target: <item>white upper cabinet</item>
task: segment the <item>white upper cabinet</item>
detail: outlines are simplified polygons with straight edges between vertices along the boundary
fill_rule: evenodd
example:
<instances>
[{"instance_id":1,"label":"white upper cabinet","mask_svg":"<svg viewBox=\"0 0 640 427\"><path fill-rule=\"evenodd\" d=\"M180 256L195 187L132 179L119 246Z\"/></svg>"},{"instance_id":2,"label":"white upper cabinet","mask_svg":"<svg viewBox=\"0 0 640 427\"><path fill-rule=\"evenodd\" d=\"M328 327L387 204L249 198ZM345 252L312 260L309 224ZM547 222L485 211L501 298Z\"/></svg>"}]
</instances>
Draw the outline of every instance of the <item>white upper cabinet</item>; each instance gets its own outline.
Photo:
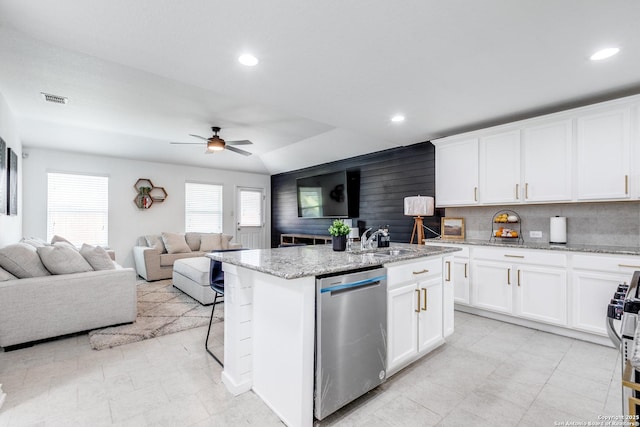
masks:
<instances>
[{"instance_id":1,"label":"white upper cabinet","mask_svg":"<svg viewBox=\"0 0 640 427\"><path fill-rule=\"evenodd\" d=\"M436 148L436 194L435 201L437 206L466 206L478 204L478 138L472 138L449 142L441 145L436 141L433 142Z\"/></svg>"},{"instance_id":2,"label":"white upper cabinet","mask_svg":"<svg viewBox=\"0 0 640 427\"><path fill-rule=\"evenodd\" d=\"M625 98L453 136L432 141L436 148L436 204L440 207L503 204L627 200L640 198L640 166L631 160L640 156L640 95Z\"/></svg>"},{"instance_id":3,"label":"white upper cabinet","mask_svg":"<svg viewBox=\"0 0 640 427\"><path fill-rule=\"evenodd\" d=\"M522 138L523 191L522 196L525 202L537 202L570 201L572 196L572 120L568 119L532 126L528 126L523 129Z\"/></svg>"},{"instance_id":4,"label":"white upper cabinet","mask_svg":"<svg viewBox=\"0 0 640 427\"><path fill-rule=\"evenodd\" d=\"M479 171L480 169L479 200L481 204L489 204L520 203L520 130L480 137Z\"/></svg>"},{"instance_id":5,"label":"white upper cabinet","mask_svg":"<svg viewBox=\"0 0 640 427\"><path fill-rule=\"evenodd\" d=\"M596 113L583 115L577 119L577 200L587 200L625 199L630 197L629 191L630 147L630 108L620 108L610 109Z\"/></svg>"}]
</instances>

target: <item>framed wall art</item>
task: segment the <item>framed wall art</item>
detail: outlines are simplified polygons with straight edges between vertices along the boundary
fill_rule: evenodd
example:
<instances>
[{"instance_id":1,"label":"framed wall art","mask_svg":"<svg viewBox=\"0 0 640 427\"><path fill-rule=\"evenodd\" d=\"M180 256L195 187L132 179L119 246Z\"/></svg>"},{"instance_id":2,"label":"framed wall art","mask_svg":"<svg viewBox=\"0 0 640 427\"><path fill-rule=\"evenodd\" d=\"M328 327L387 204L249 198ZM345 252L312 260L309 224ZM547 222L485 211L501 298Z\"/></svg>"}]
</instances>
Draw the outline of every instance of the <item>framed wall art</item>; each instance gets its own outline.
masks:
<instances>
[{"instance_id":1,"label":"framed wall art","mask_svg":"<svg viewBox=\"0 0 640 427\"><path fill-rule=\"evenodd\" d=\"M8 215L17 215L18 213L18 163L17 153L10 148L8 148L7 155L7 162L8 160L7 169L7 200L6 207Z\"/></svg>"},{"instance_id":2,"label":"framed wall art","mask_svg":"<svg viewBox=\"0 0 640 427\"><path fill-rule=\"evenodd\" d=\"M4 140L0 137L0 214L7 214L7 194L8 190L7 181L7 146Z\"/></svg>"},{"instance_id":3,"label":"framed wall art","mask_svg":"<svg viewBox=\"0 0 640 427\"><path fill-rule=\"evenodd\" d=\"M465 235L464 230L464 218L458 218L443 217L441 220L441 239L448 239L463 240Z\"/></svg>"}]
</instances>

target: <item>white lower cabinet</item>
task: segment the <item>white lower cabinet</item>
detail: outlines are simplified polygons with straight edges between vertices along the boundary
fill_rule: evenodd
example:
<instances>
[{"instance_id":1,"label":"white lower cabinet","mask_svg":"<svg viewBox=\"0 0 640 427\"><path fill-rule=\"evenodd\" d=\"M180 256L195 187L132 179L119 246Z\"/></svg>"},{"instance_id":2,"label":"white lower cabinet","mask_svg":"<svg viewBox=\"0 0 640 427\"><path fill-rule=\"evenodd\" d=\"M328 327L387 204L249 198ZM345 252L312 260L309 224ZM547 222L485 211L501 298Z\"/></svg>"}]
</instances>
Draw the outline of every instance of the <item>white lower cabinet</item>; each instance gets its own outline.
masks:
<instances>
[{"instance_id":1,"label":"white lower cabinet","mask_svg":"<svg viewBox=\"0 0 640 427\"><path fill-rule=\"evenodd\" d=\"M563 326L567 324L567 277L565 269L555 269L535 266L519 265L516 270L516 295L515 314L525 318Z\"/></svg>"},{"instance_id":2,"label":"white lower cabinet","mask_svg":"<svg viewBox=\"0 0 640 427\"><path fill-rule=\"evenodd\" d=\"M453 334L454 330L454 311L455 289L455 260L453 256L448 256L443 258L443 334L445 338Z\"/></svg>"},{"instance_id":3,"label":"white lower cabinet","mask_svg":"<svg viewBox=\"0 0 640 427\"><path fill-rule=\"evenodd\" d=\"M440 258L417 262L412 262L407 264L387 266L388 283L387 326L388 343L387 352L387 375L392 374L443 343L443 305L442 262Z\"/></svg>"},{"instance_id":4,"label":"white lower cabinet","mask_svg":"<svg viewBox=\"0 0 640 427\"><path fill-rule=\"evenodd\" d=\"M501 262L480 260L472 262L474 279L472 300L474 306L494 311L505 313L512 313L512 305L511 266Z\"/></svg>"}]
</instances>

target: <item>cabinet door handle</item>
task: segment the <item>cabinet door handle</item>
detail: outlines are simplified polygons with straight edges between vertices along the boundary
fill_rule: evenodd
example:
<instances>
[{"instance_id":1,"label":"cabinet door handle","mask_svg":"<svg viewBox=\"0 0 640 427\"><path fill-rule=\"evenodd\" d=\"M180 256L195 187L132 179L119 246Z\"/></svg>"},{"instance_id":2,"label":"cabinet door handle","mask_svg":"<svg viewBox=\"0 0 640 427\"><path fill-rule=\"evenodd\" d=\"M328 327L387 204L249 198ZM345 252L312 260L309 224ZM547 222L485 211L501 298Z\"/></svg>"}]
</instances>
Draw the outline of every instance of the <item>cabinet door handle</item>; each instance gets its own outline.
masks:
<instances>
[{"instance_id":1,"label":"cabinet door handle","mask_svg":"<svg viewBox=\"0 0 640 427\"><path fill-rule=\"evenodd\" d=\"M474 201L477 202L478 200L477 192L478 188L479 187L474 187Z\"/></svg>"},{"instance_id":2,"label":"cabinet door handle","mask_svg":"<svg viewBox=\"0 0 640 427\"><path fill-rule=\"evenodd\" d=\"M625 190L625 194L629 194L629 182L628 175L625 175L624 180Z\"/></svg>"},{"instance_id":3,"label":"cabinet door handle","mask_svg":"<svg viewBox=\"0 0 640 427\"><path fill-rule=\"evenodd\" d=\"M528 193L528 183L525 183L525 199L528 199L529 198Z\"/></svg>"},{"instance_id":4,"label":"cabinet door handle","mask_svg":"<svg viewBox=\"0 0 640 427\"><path fill-rule=\"evenodd\" d=\"M415 289L416 294L417 292L416 299L417 306L416 309L414 311L418 313L420 312L420 291L419 289Z\"/></svg>"},{"instance_id":5,"label":"cabinet door handle","mask_svg":"<svg viewBox=\"0 0 640 427\"><path fill-rule=\"evenodd\" d=\"M517 286L520 287L520 270L517 270Z\"/></svg>"},{"instance_id":6,"label":"cabinet door handle","mask_svg":"<svg viewBox=\"0 0 640 427\"><path fill-rule=\"evenodd\" d=\"M519 200L519 184L516 184L515 187L515 199L518 200Z\"/></svg>"},{"instance_id":7,"label":"cabinet door handle","mask_svg":"<svg viewBox=\"0 0 640 427\"><path fill-rule=\"evenodd\" d=\"M515 255L505 254L504 257L515 258L526 258L523 256L519 255Z\"/></svg>"},{"instance_id":8,"label":"cabinet door handle","mask_svg":"<svg viewBox=\"0 0 640 427\"><path fill-rule=\"evenodd\" d=\"M640 269L640 265L636 265L622 264L618 264L619 267L628 268L633 268Z\"/></svg>"},{"instance_id":9,"label":"cabinet door handle","mask_svg":"<svg viewBox=\"0 0 640 427\"><path fill-rule=\"evenodd\" d=\"M451 261L447 261L445 262L447 265L447 276L446 280L447 282L451 281Z\"/></svg>"},{"instance_id":10,"label":"cabinet door handle","mask_svg":"<svg viewBox=\"0 0 640 427\"><path fill-rule=\"evenodd\" d=\"M428 269L424 269L424 270L416 272L417 271L411 272L415 275L424 274L424 273L428 273L429 271Z\"/></svg>"},{"instance_id":11,"label":"cabinet door handle","mask_svg":"<svg viewBox=\"0 0 640 427\"><path fill-rule=\"evenodd\" d=\"M509 269L511 268L507 269L507 279L508 279L507 281L508 285L511 285L510 277L510 273L511 269Z\"/></svg>"},{"instance_id":12,"label":"cabinet door handle","mask_svg":"<svg viewBox=\"0 0 640 427\"><path fill-rule=\"evenodd\" d=\"M467 278L468 276L467 270L468 266L468 265L466 262L464 265L464 277Z\"/></svg>"},{"instance_id":13,"label":"cabinet door handle","mask_svg":"<svg viewBox=\"0 0 640 427\"><path fill-rule=\"evenodd\" d=\"M422 310L425 311L427 311L427 290L426 288L422 288L423 294L423 306Z\"/></svg>"}]
</instances>

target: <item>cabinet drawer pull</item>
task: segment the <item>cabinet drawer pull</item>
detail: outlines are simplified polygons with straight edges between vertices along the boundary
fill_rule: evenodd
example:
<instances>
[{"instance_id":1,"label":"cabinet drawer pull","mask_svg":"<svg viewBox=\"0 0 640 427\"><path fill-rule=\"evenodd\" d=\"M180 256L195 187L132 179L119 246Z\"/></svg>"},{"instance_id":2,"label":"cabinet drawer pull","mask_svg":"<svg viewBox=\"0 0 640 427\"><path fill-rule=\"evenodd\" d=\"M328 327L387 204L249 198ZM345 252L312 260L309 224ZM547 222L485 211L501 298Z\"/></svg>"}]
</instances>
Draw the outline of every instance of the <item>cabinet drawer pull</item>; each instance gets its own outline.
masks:
<instances>
[{"instance_id":1,"label":"cabinet drawer pull","mask_svg":"<svg viewBox=\"0 0 640 427\"><path fill-rule=\"evenodd\" d=\"M427 290L426 288L422 288L423 294L423 306L422 310L427 311Z\"/></svg>"},{"instance_id":2,"label":"cabinet drawer pull","mask_svg":"<svg viewBox=\"0 0 640 427\"><path fill-rule=\"evenodd\" d=\"M516 184L515 187L515 199L518 200L519 200L519 184Z\"/></svg>"},{"instance_id":3,"label":"cabinet drawer pull","mask_svg":"<svg viewBox=\"0 0 640 427\"><path fill-rule=\"evenodd\" d=\"M515 255L505 254L504 257L515 258L525 258L525 256L519 255Z\"/></svg>"},{"instance_id":4,"label":"cabinet drawer pull","mask_svg":"<svg viewBox=\"0 0 640 427\"><path fill-rule=\"evenodd\" d=\"M477 202L478 200L477 193L478 187L474 187L474 201Z\"/></svg>"},{"instance_id":5,"label":"cabinet drawer pull","mask_svg":"<svg viewBox=\"0 0 640 427\"><path fill-rule=\"evenodd\" d=\"M422 274L424 273L428 273L429 271L428 269L424 269L424 270L416 272L414 270L413 274L416 275Z\"/></svg>"},{"instance_id":6,"label":"cabinet drawer pull","mask_svg":"<svg viewBox=\"0 0 640 427\"><path fill-rule=\"evenodd\" d=\"M625 190L625 194L629 194L629 184L628 175L625 175L624 180Z\"/></svg>"},{"instance_id":7,"label":"cabinet drawer pull","mask_svg":"<svg viewBox=\"0 0 640 427\"><path fill-rule=\"evenodd\" d=\"M447 261L445 262L447 265L447 276L446 280L447 282L451 281L451 261Z\"/></svg>"},{"instance_id":8,"label":"cabinet drawer pull","mask_svg":"<svg viewBox=\"0 0 640 427\"><path fill-rule=\"evenodd\" d=\"M636 265L622 264L618 264L619 267L628 268L635 268L640 269L640 265Z\"/></svg>"},{"instance_id":9,"label":"cabinet drawer pull","mask_svg":"<svg viewBox=\"0 0 640 427\"><path fill-rule=\"evenodd\" d=\"M417 306L415 310L414 311L418 313L420 312L420 291L419 289L415 289L415 292L417 292L416 300Z\"/></svg>"},{"instance_id":10,"label":"cabinet drawer pull","mask_svg":"<svg viewBox=\"0 0 640 427\"><path fill-rule=\"evenodd\" d=\"M464 277L466 278L468 277L467 268L468 270L468 265L466 262L464 265Z\"/></svg>"},{"instance_id":11,"label":"cabinet drawer pull","mask_svg":"<svg viewBox=\"0 0 640 427\"><path fill-rule=\"evenodd\" d=\"M511 269L507 269L507 284L510 285L511 285L510 276Z\"/></svg>"}]
</instances>

